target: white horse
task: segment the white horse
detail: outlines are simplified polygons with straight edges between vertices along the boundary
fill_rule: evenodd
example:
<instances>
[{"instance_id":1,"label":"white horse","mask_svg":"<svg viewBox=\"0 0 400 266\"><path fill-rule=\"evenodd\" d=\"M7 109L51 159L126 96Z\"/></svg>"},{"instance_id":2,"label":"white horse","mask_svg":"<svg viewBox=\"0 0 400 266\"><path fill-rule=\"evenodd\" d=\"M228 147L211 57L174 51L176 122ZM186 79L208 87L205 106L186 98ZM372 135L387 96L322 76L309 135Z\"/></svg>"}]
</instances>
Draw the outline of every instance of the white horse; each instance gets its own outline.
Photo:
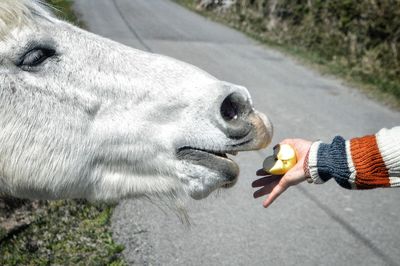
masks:
<instances>
[{"instance_id":1,"label":"white horse","mask_svg":"<svg viewBox=\"0 0 400 266\"><path fill-rule=\"evenodd\" d=\"M216 188L233 186L239 174L238 165L225 155L265 147L271 140L272 128L267 118L253 109L248 91L243 87L220 81L196 67L168 57L136 50L85 31L52 16L39 1L18 0L0 0L0 194L21 198L38 199L53 199L84 198L92 200L112 200L140 196L166 196L189 195L196 199L204 198Z\"/></svg>"}]
</instances>

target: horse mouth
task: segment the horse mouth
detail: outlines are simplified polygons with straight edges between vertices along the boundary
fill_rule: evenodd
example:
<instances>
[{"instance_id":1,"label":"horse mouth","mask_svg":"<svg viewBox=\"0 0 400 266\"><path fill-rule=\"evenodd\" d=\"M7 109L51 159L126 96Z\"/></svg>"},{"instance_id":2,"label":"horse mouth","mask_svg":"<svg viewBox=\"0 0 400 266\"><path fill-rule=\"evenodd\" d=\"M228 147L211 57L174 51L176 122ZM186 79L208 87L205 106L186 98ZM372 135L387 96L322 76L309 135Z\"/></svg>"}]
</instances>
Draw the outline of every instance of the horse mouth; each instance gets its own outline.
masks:
<instances>
[{"instance_id":1,"label":"horse mouth","mask_svg":"<svg viewBox=\"0 0 400 266\"><path fill-rule=\"evenodd\" d=\"M204 166L210 170L215 172L223 176L220 186L224 188L228 188L233 186L236 182L239 174L239 166L231 159L226 155L228 154L235 155L239 152L235 151L215 151L202 149L191 147L185 147L178 149L177 154L178 159L187 161L193 164Z\"/></svg>"}]
</instances>

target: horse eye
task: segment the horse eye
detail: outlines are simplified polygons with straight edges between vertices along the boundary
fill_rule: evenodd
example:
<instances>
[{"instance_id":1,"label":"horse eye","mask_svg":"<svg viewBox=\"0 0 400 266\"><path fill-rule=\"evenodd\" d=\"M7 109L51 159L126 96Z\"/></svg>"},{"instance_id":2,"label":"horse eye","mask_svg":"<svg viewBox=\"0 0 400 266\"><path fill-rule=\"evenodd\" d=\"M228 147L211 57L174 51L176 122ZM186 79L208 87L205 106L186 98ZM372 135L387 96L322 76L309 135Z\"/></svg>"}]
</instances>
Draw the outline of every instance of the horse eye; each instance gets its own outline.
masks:
<instances>
[{"instance_id":1,"label":"horse eye","mask_svg":"<svg viewBox=\"0 0 400 266\"><path fill-rule=\"evenodd\" d=\"M55 50L46 48L35 48L26 53L21 59L20 64L19 62L18 66L26 69L29 70L29 68L34 67L39 65L43 62L48 58L53 56L55 54Z\"/></svg>"}]
</instances>

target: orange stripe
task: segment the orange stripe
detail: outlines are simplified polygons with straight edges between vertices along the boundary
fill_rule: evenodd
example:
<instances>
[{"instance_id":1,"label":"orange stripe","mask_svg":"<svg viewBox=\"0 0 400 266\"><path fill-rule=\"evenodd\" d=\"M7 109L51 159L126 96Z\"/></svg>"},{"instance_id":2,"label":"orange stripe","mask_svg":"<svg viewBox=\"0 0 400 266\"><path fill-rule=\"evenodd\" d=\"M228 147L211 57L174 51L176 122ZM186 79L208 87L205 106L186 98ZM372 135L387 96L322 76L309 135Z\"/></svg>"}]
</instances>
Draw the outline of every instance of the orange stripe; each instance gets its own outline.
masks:
<instances>
[{"instance_id":1,"label":"orange stripe","mask_svg":"<svg viewBox=\"0 0 400 266\"><path fill-rule=\"evenodd\" d=\"M350 141L350 146L352 158L354 165L356 169L356 178L355 183L357 189L367 189L379 187L390 187L390 182L388 172L378 147L375 135L372 135L359 138L355 138Z\"/></svg>"}]
</instances>

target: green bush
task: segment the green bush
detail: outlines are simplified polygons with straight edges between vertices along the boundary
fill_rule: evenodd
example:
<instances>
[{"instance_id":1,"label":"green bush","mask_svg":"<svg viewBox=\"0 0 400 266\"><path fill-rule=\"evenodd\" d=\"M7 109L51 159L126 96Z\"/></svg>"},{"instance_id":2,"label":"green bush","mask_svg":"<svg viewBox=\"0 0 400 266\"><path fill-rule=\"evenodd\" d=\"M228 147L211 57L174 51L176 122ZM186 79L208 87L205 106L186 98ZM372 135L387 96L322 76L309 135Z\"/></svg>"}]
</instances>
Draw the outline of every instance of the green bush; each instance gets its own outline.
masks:
<instances>
[{"instance_id":1,"label":"green bush","mask_svg":"<svg viewBox=\"0 0 400 266\"><path fill-rule=\"evenodd\" d=\"M373 86L396 97L400 101L400 0L384 0L378 1L362 0L358 1L348 0L237 0L235 4L226 10L222 11L217 7L224 2L216 0L212 6L213 16L222 19L231 25L261 40L271 44L283 46L290 50L305 53L316 62L329 66L334 73L346 76ZM198 1L191 1L190 5L187 0L176 0L193 8Z\"/></svg>"}]
</instances>

